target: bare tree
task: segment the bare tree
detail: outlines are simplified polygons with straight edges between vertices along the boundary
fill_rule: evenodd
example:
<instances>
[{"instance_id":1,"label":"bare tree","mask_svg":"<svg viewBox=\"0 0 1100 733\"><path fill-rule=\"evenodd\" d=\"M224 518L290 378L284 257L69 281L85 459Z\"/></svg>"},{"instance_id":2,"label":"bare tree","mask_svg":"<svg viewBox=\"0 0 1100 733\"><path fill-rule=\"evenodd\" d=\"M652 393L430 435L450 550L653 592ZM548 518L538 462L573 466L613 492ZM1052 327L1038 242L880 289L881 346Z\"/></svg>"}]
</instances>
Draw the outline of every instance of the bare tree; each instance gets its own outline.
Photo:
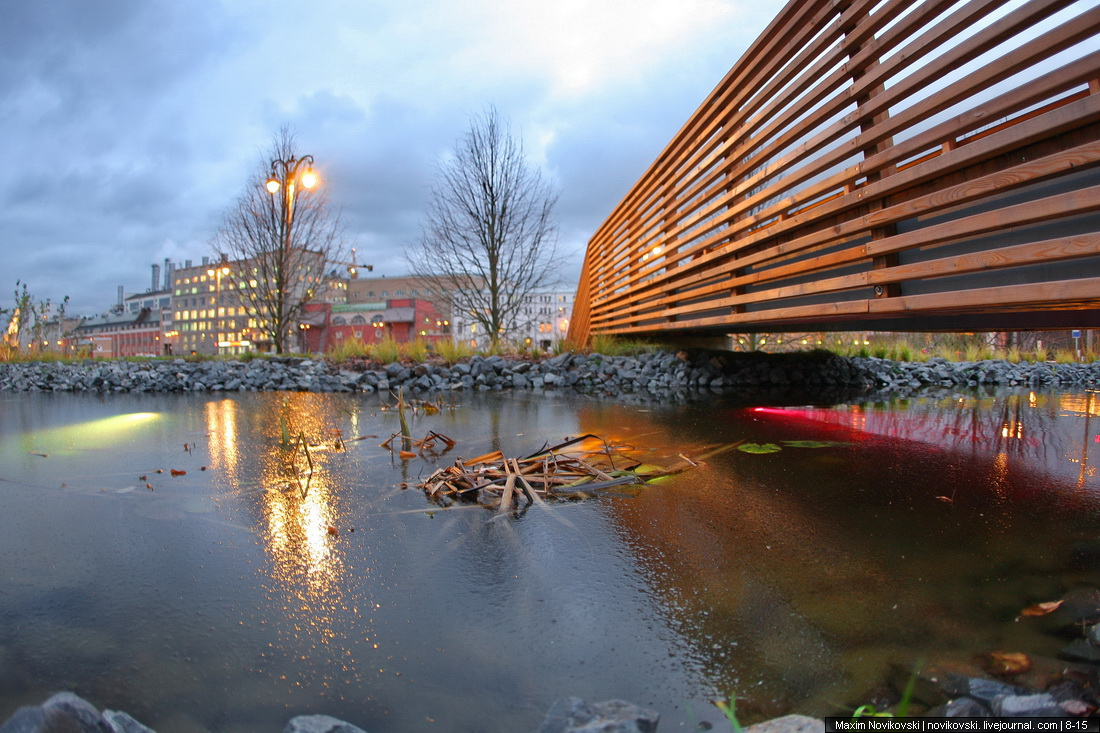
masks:
<instances>
[{"instance_id":1,"label":"bare tree","mask_svg":"<svg viewBox=\"0 0 1100 733\"><path fill-rule=\"evenodd\" d=\"M553 284L558 230L551 215L558 196L543 180L539 171L528 166L521 141L513 137L495 108L490 107L481 115L473 118L468 133L456 143L454 154L440 163L419 242L406 253L408 268L414 276L438 292L452 318L467 317L485 331L494 346L516 326L525 296Z\"/></svg>"},{"instance_id":2,"label":"bare tree","mask_svg":"<svg viewBox=\"0 0 1100 733\"><path fill-rule=\"evenodd\" d=\"M301 154L291 130L285 127L275 135L260 167L250 178L243 193L225 216L224 223L214 242L215 249L228 270L224 277L231 283L238 301L256 321L257 328L268 337L277 353L283 353L290 344L291 333L307 307L324 289L329 268L347 259L344 253L345 243L338 214L331 209L324 185L319 185L312 169L313 156Z\"/></svg>"}]
</instances>

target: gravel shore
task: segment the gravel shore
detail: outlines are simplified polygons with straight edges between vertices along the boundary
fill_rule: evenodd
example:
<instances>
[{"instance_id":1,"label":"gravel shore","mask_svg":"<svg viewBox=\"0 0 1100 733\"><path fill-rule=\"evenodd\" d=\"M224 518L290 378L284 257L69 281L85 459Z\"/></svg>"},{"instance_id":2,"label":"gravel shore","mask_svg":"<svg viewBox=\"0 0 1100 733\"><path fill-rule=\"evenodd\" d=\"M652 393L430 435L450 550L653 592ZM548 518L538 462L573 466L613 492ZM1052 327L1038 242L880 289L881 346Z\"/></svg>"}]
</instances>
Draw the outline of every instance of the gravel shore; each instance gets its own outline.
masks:
<instances>
[{"instance_id":1,"label":"gravel shore","mask_svg":"<svg viewBox=\"0 0 1100 733\"><path fill-rule=\"evenodd\" d=\"M697 351L659 351L632 356L568 353L540 360L481 355L453 365L426 363L394 363L383 365L360 362L337 364L321 359L286 357L198 361L175 360L0 363L0 392L227 392L250 391L383 392L398 390L423 394L471 390L562 390L603 397L689 400L721 394L743 395L748 398L806 394L816 399L842 399L881 392L901 397L931 388L959 388L989 386L1079 388L1100 385L1100 363L1012 363L1004 361L952 362L937 358L922 362L897 362L874 358L836 356L827 352L774 354Z\"/></svg>"}]
</instances>

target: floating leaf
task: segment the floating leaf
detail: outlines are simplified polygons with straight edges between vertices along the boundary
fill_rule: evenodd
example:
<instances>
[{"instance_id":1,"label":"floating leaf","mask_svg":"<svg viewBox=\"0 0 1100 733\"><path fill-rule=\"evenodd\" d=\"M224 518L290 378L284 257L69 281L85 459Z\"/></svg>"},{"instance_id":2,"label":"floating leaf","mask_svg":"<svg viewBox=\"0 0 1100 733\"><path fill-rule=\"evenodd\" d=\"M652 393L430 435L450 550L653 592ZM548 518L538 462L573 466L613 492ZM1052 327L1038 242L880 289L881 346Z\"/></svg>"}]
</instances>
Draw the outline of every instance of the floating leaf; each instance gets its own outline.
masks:
<instances>
[{"instance_id":1,"label":"floating leaf","mask_svg":"<svg viewBox=\"0 0 1100 733\"><path fill-rule=\"evenodd\" d=\"M332 536L338 536L338 530L332 525L327 525L327 533Z\"/></svg>"},{"instance_id":2,"label":"floating leaf","mask_svg":"<svg viewBox=\"0 0 1100 733\"><path fill-rule=\"evenodd\" d=\"M48 454L40 452L34 451L30 451L29 454L32 455L36 456L43 457L43 458L48 457Z\"/></svg>"},{"instance_id":3,"label":"floating leaf","mask_svg":"<svg viewBox=\"0 0 1100 733\"><path fill-rule=\"evenodd\" d=\"M152 491L154 489L152 485L146 482L145 487L148 489Z\"/></svg>"},{"instance_id":4,"label":"floating leaf","mask_svg":"<svg viewBox=\"0 0 1100 733\"><path fill-rule=\"evenodd\" d=\"M1021 674L1030 670L1032 663L1030 659L1026 654L1015 652L991 652L982 656L982 664L989 673L1000 676L1013 676Z\"/></svg>"},{"instance_id":5,"label":"floating leaf","mask_svg":"<svg viewBox=\"0 0 1100 733\"><path fill-rule=\"evenodd\" d=\"M949 497L940 495L942 496L939 496L933 497L937 500L947 503L953 503L953 499Z\"/></svg>"},{"instance_id":6,"label":"floating leaf","mask_svg":"<svg viewBox=\"0 0 1100 733\"><path fill-rule=\"evenodd\" d=\"M749 443L745 443L738 446L737 449L743 452L753 454L767 454L779 452L783 449L779 445L772 443L763 444Z\"/></svg>"},{"instance_id":7,"label":"floating leaf","mask_svg":"<svg viewBox=\"0 0 1100 733\"><path fill-rule=\"evenodd\" d=\"M186 470L182 470L172 469L171 468L170 473L173 476L181 476L186 474Z\"/></svg>"},{"instance_id":8,"label":"floating leaf","mask_svg":"<svg viewBox=\"0 0 1100 733\"><path fill-rule=\"evenodd\" d=\"M415 458L417 454L413 452L409 451L402 450L398 452L401 459L410 459Z\"/></svg>"},{"instance_id":9,"label":"floating leaf","mask_svg":"<svg viewBox=\"0 0 1100 733\"><path fill-rule=\"evenodd\" d=\"M810 449L844 446L851 445L847 442L831 441L799 440L785 440L781 442L784 447L799 448L812 448Z\"/></svg>"},{"instance_id":10,"label":"floating leaf","mask_svg":"<svg viewBox=\"0 0 1100 733\"><path fill-rule=\"evenodd\" d=\"M1064 603L1064 599L1054 601L1044 602L1027 607L1022 610L1020 614L1021 617L1033 617L1046 615L1056 610Z\"/></svg>"}]
</instances>

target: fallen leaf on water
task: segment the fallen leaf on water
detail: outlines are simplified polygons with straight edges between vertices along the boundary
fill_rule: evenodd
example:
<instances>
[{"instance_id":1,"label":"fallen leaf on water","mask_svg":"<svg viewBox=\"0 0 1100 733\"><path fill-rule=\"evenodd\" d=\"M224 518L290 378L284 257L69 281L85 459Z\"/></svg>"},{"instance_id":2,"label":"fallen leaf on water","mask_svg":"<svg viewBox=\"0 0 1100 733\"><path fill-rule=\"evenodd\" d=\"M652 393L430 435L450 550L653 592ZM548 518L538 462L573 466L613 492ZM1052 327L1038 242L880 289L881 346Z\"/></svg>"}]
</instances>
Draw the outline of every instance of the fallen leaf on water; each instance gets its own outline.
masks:
<instances>
[{"instance_id":1,"label":"fallen leaf on water","mask_svg":"<svg viewBox=\"0 0 1100 733\"><path fill-rule=\"evenodd\" d=\"M144 482L148 480L146 475L141 475L140 477L139 475L139 480Z\"/></svg>"},{"instance_id":2,"label":"fallen leaf on water","mask_svg":"<svg viewBox=\"0 0 1100 733\"><path fill-rule=\"evenodd\" d=\"M31 451L29 455L33 455L41 457L48 457L48 454L35 451Z\"/></svg>"},{"instance_id":3,"label":"fallen leaf on water","mask_svg":"<svg viewBox=\"0 0 1100 733\"><path fill-rule=\"evenodd\" d=\"M330 535L334 536L338 536L338 530L332 525L328 525L327 528L327 533Z\"/></svg>"},{"instance_id":4,"label":"fallen leaf on water","mask_svg":"<svg viewBox=\"0 0 1100 733\"><path fill-rule=\"evenodd\" d=\"M200 470L202 471L206 471L207 470L207 466L202 466Z\"/></svg>"},{"instance_id":5,"label":"fallen leaf on water","mask_svg":"<svg viewBox=\"0 0 1100 733\"><path fill-rule=\"evenodd\" d=\"M953 503L953 499L949 497L945 496L936 496L935 499L946 503Z\"/></svg>"},{"instance_id":6,"label":"fallen leaf on water","mask_svg":"<svg viewBox=\"0 0 1100 733\"><path fill-rule=\"evenodd\" d=\"M399 452L399 456L403 459L411 459L416 457L416 453L411 452L403 450Z\"/></svg>"},{"instance_id":7,"label":"fallen leaf on water","mask_svg":"<svg viewBox=\"0 0 1100 733\"><path fill-rule=\"evenodd\" d=\"M1064 599L1060 600L1040 603L1024 608L1019 615L1022 617L1034 617L1046 615L1056 610L1064 603Z\"/></svg>"},{"instance_id":8,"label":"fallen leaf on water","mask_svg":"<svg viewBox=\"0 0 1100 733\"><path fill-rule=\"evenodd\" d=\"M154 489L152 485L148 483L145 484L145 485L147 489L152 490L150 491L154 490Z\"/></svg>"},{"instance_id":9,"label":"fallen leaf on water","mask_svg":"<svg viewBox=\"0 0 1100 733\"><path fill-rule=\"evenodd\" d=\"M179 476L184 475L186 474L186 470L181 470L171 469L170 473L171 473L172 476Z\"/></svg>"},{"instance_id":10,"label":"fallen leaf on water","mask_svg":"<svg viewBox=\"0 0 1100 733\"><path fill-rule=\"evenodd\" d=\"M156 473L160 474L164 472L163 469L156 469Z\"/></svg>"},{"instance_id":11,"label":"fallen leaf on water","mask_svg":"<svg viewBox=\"0 0 1100 733\"><path fill-rule=\"evenodd\" d=\"M981 657L982 665L990 674L1001 676L1012 676L1024 673L1031 668L1032 662L1026 654L1014 652L991 652Z\"/></svg>"}]
</instances>

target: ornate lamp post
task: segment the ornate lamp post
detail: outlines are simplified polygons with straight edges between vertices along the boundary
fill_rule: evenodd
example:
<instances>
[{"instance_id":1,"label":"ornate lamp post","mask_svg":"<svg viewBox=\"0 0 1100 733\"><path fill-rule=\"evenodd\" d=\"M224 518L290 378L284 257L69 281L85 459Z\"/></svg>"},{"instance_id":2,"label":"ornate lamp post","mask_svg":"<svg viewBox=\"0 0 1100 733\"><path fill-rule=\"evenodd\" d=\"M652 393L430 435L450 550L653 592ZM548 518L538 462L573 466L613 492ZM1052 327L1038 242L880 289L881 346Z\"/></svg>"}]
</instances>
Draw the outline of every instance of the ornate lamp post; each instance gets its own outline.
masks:
<instances>
[{"instance_id":1,"label":"ornate lamp post","mask_svg":"<svg viewBox=\"0 0 1100 733\"><path fill-rule=\"evenodd\" d=\"M314 159L312 155L306 155L301 158L292 157L288 160L276 159L271 162L271 174L265 184L268 191L273 195L282 190L284 195L283 215L284 231L283 247L289 249L290 235L293 222L293 210L298 186L308 189L314 188L320 180L313 169Z\"/></svg>"},{"instance_id":2,"label":"ornate lamp post","mask_svg":"<svg viewBox=\"0 0 1100 733\"><path fill-rule=\"evenodd\" d=\"M290 262L293 258L292 251L292 239L295 201L300 188L311 189L318 185L319 179L313 169L314 159L312 155L306 155L299 158L293 156L286 160L276 159L271 162L270 175L264 187L274 196L282 192L281 250L275 254L274 284L278 294L279 331L288 337L293 324L288 323L288 302L292 285L289 281Z\"/></svg>"}]
</instances>

